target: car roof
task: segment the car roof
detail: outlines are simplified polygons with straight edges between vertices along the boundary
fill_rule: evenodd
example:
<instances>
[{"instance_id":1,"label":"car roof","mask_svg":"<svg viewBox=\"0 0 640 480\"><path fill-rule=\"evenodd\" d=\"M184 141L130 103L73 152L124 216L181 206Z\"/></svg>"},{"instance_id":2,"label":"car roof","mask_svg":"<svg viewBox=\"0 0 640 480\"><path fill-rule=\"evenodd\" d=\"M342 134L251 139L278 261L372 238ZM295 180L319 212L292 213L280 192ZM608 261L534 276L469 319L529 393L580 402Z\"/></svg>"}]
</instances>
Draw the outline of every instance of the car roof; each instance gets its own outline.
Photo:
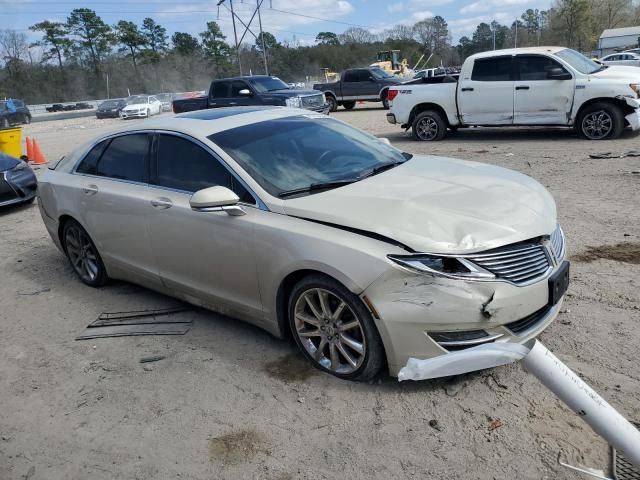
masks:
<instances>
[{"instance_id":1,"label":"car roof","mask_svg":"<svg viewBox=\"0 0 640 480\"><path fill-rule=\"evenodd\" d=\"M515 48L499 50L495 50L478 53L471 56L468 58L484 58L510 55L531 54L553 54L565 49L566 47L545 46L541 47L537 47Z\"/></svg>"},{"instance_id":2,"label":"car roof","mask_svg":"<svg viewBox=\"0 0 640 480\"><path fill-rule=\"evenodd\" d=\"M285 107L265 106L244 106L203 110L184 113L172 116L163 116L122 127L104 136L142 130L163 130L174 131L191 135L197 137L204 138L216 133L234 128L264 121L288 117L303 116L318 118L327 118L325 115L306 110Z\"/></svg>"}]
</instances>

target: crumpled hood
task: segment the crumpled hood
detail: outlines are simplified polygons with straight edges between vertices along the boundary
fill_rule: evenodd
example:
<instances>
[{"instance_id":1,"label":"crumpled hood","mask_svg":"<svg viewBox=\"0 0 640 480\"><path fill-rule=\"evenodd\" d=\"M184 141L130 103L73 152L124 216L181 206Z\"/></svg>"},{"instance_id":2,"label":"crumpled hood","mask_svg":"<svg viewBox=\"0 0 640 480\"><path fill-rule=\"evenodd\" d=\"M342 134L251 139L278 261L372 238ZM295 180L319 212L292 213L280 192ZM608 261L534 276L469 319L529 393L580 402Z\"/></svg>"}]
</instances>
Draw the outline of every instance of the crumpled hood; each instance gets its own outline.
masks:
<instances>
[{"instance_id":1,"label":"crumpled hood","mask_svg":"<svg viewBox=\"0 0 640 480\"><path fill-rule=\"evenodd\" d=\"M506 169L480 163L430 156L415 156L404 164L377 175L346 186L315 194L283 201L283 208L286 214L366 231L387 237L408 246L415 251L434 253L468 253L494 248L551 233L556 225L556 209L554 200L544 187L528 176Z\"/></svg>"},{"instance_id":2,"label":"crumpled hood","mask_svg":"<svg viewBox=\"0 0 640 480\"><path fill-rule=\"evenodd\" d=\"M627 79L631 81L640 81L640 68L632 66L610 66L603 70L598 72L590 75L596 78L609 79Z\"/></svg>"}]
</instances>

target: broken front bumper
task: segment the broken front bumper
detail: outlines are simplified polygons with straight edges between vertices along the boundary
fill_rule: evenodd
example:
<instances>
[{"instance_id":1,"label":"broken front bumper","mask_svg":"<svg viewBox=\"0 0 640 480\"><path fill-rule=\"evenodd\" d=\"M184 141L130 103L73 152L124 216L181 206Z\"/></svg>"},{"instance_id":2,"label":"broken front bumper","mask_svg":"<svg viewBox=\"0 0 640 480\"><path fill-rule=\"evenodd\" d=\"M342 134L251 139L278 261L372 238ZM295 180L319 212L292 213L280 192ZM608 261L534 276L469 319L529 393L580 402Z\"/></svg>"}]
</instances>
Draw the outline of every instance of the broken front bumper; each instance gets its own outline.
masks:
<instances>
[{"instance_id":1,"label":"broken front bumper","mask_svg":"<svg viewBox=\"0 0 640 480\"><path fill-rule=\"evenodd\" d=\"M391 268L362 293L370 306L385 347L390 374L395 376L410 358L427 359L476 345L492 342L524 343L540 334L556 317L561 307L562 299L554 305L549 305L549 275L528 286L518 286L502 281L473 281L454 279L409 272L399 268Z\"/></svg>"},{"instance_id":2,"label":"broken front bumper","mask_svg":"<svg viewBox=\"0 0 640 480\"><path fill-rule=\"evenodd\" d=\"M625 116L625 118L628 123L630 127L633 131L640 129L640 102L636 99L625 97L626 104L634 109L634 112Z\"/></svg>"}]
</instances>

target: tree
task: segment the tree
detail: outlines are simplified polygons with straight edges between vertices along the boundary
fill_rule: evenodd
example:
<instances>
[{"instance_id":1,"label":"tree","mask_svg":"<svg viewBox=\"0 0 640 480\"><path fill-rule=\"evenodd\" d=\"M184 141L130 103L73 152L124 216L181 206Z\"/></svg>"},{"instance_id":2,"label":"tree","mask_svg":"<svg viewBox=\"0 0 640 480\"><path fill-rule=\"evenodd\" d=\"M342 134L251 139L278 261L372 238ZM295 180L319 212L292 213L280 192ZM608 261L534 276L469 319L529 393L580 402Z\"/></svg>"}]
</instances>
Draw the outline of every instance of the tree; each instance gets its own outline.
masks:
<instances>
[{"instance_id":1,"label":"tree","mask_svg":"<svg viewBox=\"0 0 640 480\"><path fill-rule=\"evenodd\" d=\"M114 37L111 27L105 23L93 10L85 8L80 8L72 11L67 19L66 26L70 34L77 36L78 39L76 43L81 56L88 57L91 64L96 75L100 73L100 66L103 58L110 52Z\"/></svg>"},{"instance_id":2,"label":"tree","mask_svg":"<svg viewBox=\"0 0 640 480\"><path fill-rule=\"evenodd\" d=\"M151 18L147 17L143 21L141 29L141 33L145 39L145 43L148 48L143 51L143 55L153 63L157 63L160 58L160 54L168 49L167 41L168 37L165 28L158 24Z\"/></svg>"},{"instance_id":3,"label":"tree","mask_svg":"<svg viewBox=\"0 0 640 480\"><path fill-rule=\"evenodd\" d=\"M43 60L48 60L55 57L57 59L60 70L63 71L63 54L70 49L71 42L67 37L68 32L65 25L60 22L54 22L46 20L38 23L29 27L30 30L36 32L43 32L43 36L41 40L37 41L32 45L44 48L44 55Z\"/></svg>"},{"instance_id":4,"label":"tree","mask_svg":"<svg viewBox=\"0 0 640 480\"><path fill-rule=\"evenodd\" d=\"M14 30L7 29L5 30L0 30L0 54L5 63L5 67L10 76L18 76L25 58L28 56L28 49L27 36L23 33L18 32Z\"/></svg>"},{"instance_id":5,"label":"tree","mask_svg":"<svg viewBox=\"0 0 640 480\"><path fill-rule=\"evenodd\" d=\"M375 39L374 35L367 30L357 27L351 27L348 29L339 36L340 43L348 44L352 44L373 43Z\"/></svg>"},{"instance_id":6,"label":"tree","mask_svg":"<svg viewBox=\"0 0 640 480\"><path fill-rule=\"evenodd\" d=\"M493 49L493 31L490 25L486 23L482 22L477 26L475 31L472 36L472 40L476 52L488 51ZM497 49L499 47L496 45Z\"/></svg>"},{"instance_id":7,"label":"tree","mask_svg":"<svg viewBox=\"0 0 640 480\"><path fill-rule=\"evenodd\" d=\"M142 47L146 45L146 39L140 31L135 23L130 21L120 20L116 27L116 36L117 40L122 46L121 51L125 51L128 50L131 56L135 72L138 73L138 68L136 60L136 54Z\"/></svg>"},{"instance_id":8,"label":"tree","mask_svg":"<svg viewBox=\"0 0 640 480\"><path fill-rule=\"evenodd\" d=\"M172 41L174 49L177 53L183 56L187 56L192 55L200 49L200 45L197 39L191 35L187 33L179 32L175 32L172 37Z\"/></svg>"},{"instance_id":9,"label":"tree","mask_svg":"<svg viewBox=\"0 0 640 480\"><path fill-rule=\"evenodd\" d=\"M202 47L206 57L212 60L216 66L228 63L231 52L231 48L224 40L226 39L217 23L212 21L213 22L207 22L207 31L200 33Z\"/></svg>"},{"instance_id":10,"label":"tree","mask_svg":"<svg viewBox=\"0 0 640 480\"><path fill-rule=\"evenodd\" d=\"M424 53L441 55L449 44L449 34L447 22L440 15L417 22L413 28L414 34L418 40L424 47L427 52Z\"/></svg>"},{"instance_id":11,"label":"tree","mask_svg":"<svg viewBox=\"0 0 640 480\"><path fill-rule=\"evenodd\" d=\"M585 42L585 34L589 21L590 8L588 0L558 0L556 8L558 17L561 21L563 34L565 40L565 44L569 47L582 48Z\"/></svg>"},{"instance_id":12,"label":"tree","mask_svg":"<svg viewBox=\"0 0 640 480\"><path fill-rule=\"evenodd\" d=\"M315 39L316 43L322 45L339 45L338 37L335 33L331 32L319 32Z\"/></svg>"},{"instance_id":13,"label":"tree","mask_svg":"<svg viewBox=\"0 0 640 480\"><path fill-rule=\"evenodd\" d=\"M262 32L257 38L255 44L255 49L258 53L262 53L263 43L264 38L264 47L268 53L271 50L281 47L281 44L277 40L271 33L267 32Z\"/></svg>"}]
</instances>

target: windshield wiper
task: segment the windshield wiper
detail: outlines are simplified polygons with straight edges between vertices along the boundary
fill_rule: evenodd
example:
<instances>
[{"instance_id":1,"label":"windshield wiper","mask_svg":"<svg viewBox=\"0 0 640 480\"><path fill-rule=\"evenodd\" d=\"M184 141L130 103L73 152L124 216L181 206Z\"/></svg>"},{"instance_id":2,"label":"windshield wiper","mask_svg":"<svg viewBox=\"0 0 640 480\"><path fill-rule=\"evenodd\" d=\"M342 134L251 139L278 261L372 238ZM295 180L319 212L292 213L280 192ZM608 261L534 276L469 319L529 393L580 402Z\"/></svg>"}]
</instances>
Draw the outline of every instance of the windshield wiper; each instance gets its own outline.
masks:
<instances>
[{"instance_id":1,"label":"windshield wiper","mask_svg":"<svg viewBox=\"0 0 640 480\"><path fill-rule=\"evenodd\" d=\"M383 164L375 167L370 170L366 173L360 176L359 179L362 179L370 177L395 167L406 162L407 160L402 161L395 161Z\"/></svg>"},{"instance_id":2,"label":"windshield wiper","mask_svg":"<svg viewBox=\"0 0 640 480\"><path fill-rule=\"evenodd\" d=\"M308 193L321 190L325 190L335 188L353 183L360 179L348 179L346 180L341 180L328 182L316 183L312 184L308 186L290 190L284 191L278 194L278 197L283 198L294 195L302 193Z\"/></svg>"}]
</instances>

